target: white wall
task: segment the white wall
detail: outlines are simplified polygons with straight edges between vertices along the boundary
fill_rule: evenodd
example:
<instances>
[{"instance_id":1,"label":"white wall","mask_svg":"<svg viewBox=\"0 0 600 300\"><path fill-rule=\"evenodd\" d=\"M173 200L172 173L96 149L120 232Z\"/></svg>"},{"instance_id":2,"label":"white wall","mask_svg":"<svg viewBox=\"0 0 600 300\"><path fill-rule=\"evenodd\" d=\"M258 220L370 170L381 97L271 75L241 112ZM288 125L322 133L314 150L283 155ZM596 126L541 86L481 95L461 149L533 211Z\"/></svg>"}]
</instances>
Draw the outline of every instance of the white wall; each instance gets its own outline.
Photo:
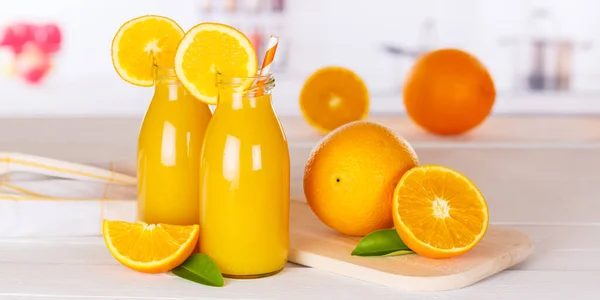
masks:
<instances>
[{"instance_id":1,"label":"white wall","mask_svg":"<svg viewBox=\"0 0 600 300\"><path fill-rule=\"evenodd\" d=\"M68 114L84 115L107 114L141 114L145 111L153 89L130 86L118 78L110 62L110 41L121 23L135 16L151 13L169 16L177 20L186 29L203 20L214 20L244 25L258 20L264 24L281 23L282 27L274 33L282 36L281 44L287 63L285 70L276 74L278 82L274 95L276 108L280 114L298 114L297 96L305 78L321 66L336 64L352 68L365 79L373 97L372 112L397 112L402 110L400 91L401 82L414 60L408 57L393 57L382 50L384 44L415 49L422 47L460 47L474 53L487 65L495 79L500 94L495 111L600 112L600 88L598 44L600 37L600 0L420 0L287 0L285 13L281 16L240 14L232 15L221 13L206 14L199 9L205 0L116 0L94 1L64 0L1 0L0 28L17 20L56 21L64 29L64 47L53 59L53 69L42 85L33 87L12 76L0 75L0 115L27 115ZM550 24L554 38L565 38L576 43L589 42L590 49L576 50L573 59L572 85L569 91L535 93L520 89L531 66L531 49L526 39L530 34L529 17L533 8L545 6L551 11L554 22ZM435 19L435 33L431 39L419 34L426 19ZM0 48L0 69L12 58L7 50ZM502 45L501 40L523 39L519 47Z\"/></svg>"}]
</instances>

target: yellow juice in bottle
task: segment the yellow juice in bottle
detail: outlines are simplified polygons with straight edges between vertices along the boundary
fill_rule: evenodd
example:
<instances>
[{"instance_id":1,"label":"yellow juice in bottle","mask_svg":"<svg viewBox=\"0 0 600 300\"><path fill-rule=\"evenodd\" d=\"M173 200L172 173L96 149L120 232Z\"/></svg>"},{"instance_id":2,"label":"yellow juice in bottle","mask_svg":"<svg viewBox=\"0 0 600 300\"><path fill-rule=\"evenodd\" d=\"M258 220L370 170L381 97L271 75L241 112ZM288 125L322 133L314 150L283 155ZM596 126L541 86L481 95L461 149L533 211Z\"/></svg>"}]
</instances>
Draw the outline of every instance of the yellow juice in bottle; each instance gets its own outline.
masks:
<instances>
[{"instance_id":1,"label":"yellow juice in bottle","mask_svg":"<svg viewBox=\"0 0 600 300\"><path fill-rule=\"evenodd\" d=\"M286 265L289 248L289 155L287 142L280 124L271 105L270 89L275 85L272 77L266 77L264 82L250 92L237 92L232 88L250 79L222 78L218 79L219 89L219 102L206 132L200 170L201 189L200 206L200 252L208 254L215 262L224 276L238 278L251 278L267 276L278 272Z\"/></svg>"},{"instance_id":2,"label":"yellow juice in bottle","mask_svg":"<svg viewBox=\"0 0 600 300\"><path fill-rule=\"evenodd\" d=\"M181 225L199 224L199 168L202 143L205 131L211 117L211 112L208 106L195 98L186 90L176 78L172 69L156 67L155 92L141 127L138 143L137 170L138 180L138 219L148 223L163 223Z\"/></svg>"}]
</instances>

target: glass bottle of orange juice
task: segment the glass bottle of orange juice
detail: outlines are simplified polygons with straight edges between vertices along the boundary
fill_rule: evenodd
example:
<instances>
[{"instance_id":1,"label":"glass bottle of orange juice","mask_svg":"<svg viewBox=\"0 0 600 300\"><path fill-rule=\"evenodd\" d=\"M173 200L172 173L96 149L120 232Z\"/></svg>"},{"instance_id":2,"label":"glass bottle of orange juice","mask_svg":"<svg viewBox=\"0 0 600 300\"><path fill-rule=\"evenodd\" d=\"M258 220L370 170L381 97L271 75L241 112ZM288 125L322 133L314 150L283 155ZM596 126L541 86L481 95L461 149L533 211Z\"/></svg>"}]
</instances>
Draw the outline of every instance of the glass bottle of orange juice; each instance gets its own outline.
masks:
<instances>
[{"instance_id":1,"label":"glass bottle of orange juice","mask_svg":"<svg viewBox=\"0 0 600 300\"><path fill-rule=\"evenodd\" d=\"M177 79L173 69L155 66L155 88L154 95L143 121L139 135L137 162L138 188L138 219L148 223L163 223L181 225L199 224L199 168L202 143L205 131L211 117L211 112L208 106L195 98L187 91Z\"/></svg>"},{"instance_id":2,"label":"glass bottle of orange juice","mask_svg":"<svg viewBox=\"0 0 600 300\"><path fill-rule=\"evenodd\" d=\"M289 198L290 166L287 140L271 103L271 90L274 86L274 78L270 75L259 78L230 78L218 75L217 83L219 92L217 107L207 129L204 142L200 170L201 189L200 206L200 252L208 254L215 262L224 276L236 278L255 278L275 274L283 268L287 261L289 246ZM260 82L251 89L240 91L241 86L254 81Z\"/></svg>"}]
</instances>

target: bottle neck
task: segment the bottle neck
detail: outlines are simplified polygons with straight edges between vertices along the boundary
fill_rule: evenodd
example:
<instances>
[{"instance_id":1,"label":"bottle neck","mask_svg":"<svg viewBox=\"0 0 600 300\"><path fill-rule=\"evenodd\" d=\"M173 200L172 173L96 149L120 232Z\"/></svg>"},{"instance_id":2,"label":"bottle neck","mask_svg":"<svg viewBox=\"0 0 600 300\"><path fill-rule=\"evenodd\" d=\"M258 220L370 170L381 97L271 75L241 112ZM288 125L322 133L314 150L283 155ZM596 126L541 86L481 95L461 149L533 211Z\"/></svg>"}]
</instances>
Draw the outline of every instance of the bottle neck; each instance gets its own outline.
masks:
<instances>
[{"instance_id":1,"label":"bottle neck","mask_svg":"<svg viewBox=\"0 0 600 300\"><path fill-rule=\"evenodd\" d=\"M157 102L170 101L176 101L182 99L187 92L181 83L175 75L174 69L170 68L166 68L154 66L155 78L155 90L154 94L153 101Z\"/></svg>"},{"instance_id":2,"label":"bottle neck","mask_svg":"<svg viewBox=\"0 0 600 300\"><path fill-rule=\"evenodd\" d=\"M274 86L274 80L271 74L267 76L250 78L235 78L220 76L217 77L217 91L218 89L217 109L228 110L272 109L271 98L271 91Z\"/></svg>"},{"instance_id":3,"label":"bottle neck","mask_svg":"<svg viewBox=\"0 0 600 300\"><path fill-rule=\"evenodd\" d=\"M250 94L246 93L235 93L220 91L218 98L218 103L217 108L222 108L222 110L242 110L265 109L272 109L271 96L270 92L259 95Z\"/></svg>"},{"instance_id":4,"label":"bottle neck","mask_svg":"<svg viewBox=\"0 0 600 300\"><path fill-rule=\"evenodd\" d=\"M177 78L175 72L173 68L165 67L154 65L153 68L155 82L166 81L177 80Z\"/></svg>"}]
</instances>

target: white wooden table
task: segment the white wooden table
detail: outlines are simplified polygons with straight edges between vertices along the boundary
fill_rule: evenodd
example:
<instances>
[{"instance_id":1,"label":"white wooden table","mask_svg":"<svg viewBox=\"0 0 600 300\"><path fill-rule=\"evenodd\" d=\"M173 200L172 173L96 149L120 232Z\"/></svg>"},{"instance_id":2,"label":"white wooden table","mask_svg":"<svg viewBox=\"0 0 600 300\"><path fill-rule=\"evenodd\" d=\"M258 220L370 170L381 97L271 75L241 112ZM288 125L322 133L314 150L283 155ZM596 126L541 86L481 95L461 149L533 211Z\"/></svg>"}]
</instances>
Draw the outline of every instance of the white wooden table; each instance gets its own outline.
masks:
<instances>
[{"instance_id":1,"label":"white wooden table","mask_svg":"<svg viewBox=\"0 0 600 300\"><path fill-rule=\"evenodd\" d=\"M493 118L480 128L463 137L441 138L423 133L404 118L392 116L374 118L392 127L414 145L422 163L438 163L459 169L476 182L488 199L492 222L521 230L530 236L535 246L533 255L524 263L464 289L437 293L406 293L313 269L291 264L279 275L259 280L226 280L225 288L213 288L191 283L169 275L147 275L128 270L112 258L99 237L36 239L0 239L0 299L199 299L222 298L247 299L562 299L598 299L600 295L600 182L600 118ZM82 118L78 119L0 119L0 151L16 151L81 162L92 162L134 156L139 118L109 119ZM290 118L283 121L290 142L292 157L292 197L302 199L301 181L303 164L310 150L319 137L298 118Z\"/></svg>"}]
</instances>

